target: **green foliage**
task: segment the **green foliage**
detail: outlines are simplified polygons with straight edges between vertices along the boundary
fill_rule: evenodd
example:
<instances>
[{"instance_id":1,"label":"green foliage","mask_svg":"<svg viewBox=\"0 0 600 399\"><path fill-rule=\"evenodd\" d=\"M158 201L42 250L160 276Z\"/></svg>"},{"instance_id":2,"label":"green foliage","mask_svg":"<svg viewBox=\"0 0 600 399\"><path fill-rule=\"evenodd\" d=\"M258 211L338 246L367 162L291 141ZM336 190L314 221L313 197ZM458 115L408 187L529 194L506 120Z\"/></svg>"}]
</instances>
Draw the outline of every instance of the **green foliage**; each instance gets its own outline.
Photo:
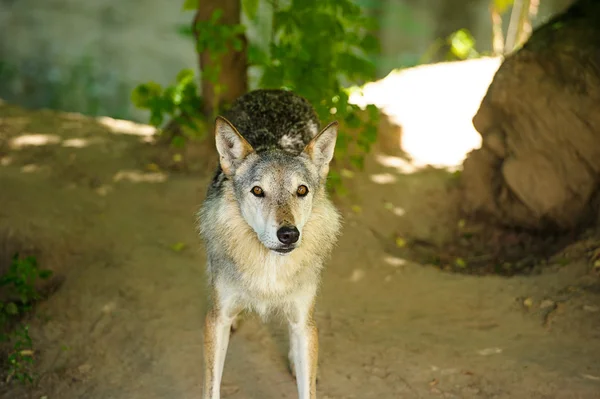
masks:
<instances>
[{"instance_id":1,"label":"green foliage","mask_svg":"<svg viewBox=\"0 0 600 399\"><path fill-rule=\"evenodd\" d=\"M242 1L242 7L244 14L251 20L253 20L257 17L260 0L246 0Z\"/></svg>"},{"instance_id":2,"label":"green foliage","mask_svg":"<svg viewBox=\"0 0 600 399\"><path fill-rule=\"evenodd\" d=\"M450 50L453 55L457 58L462 60L477 57L480 55L475 49L475 40L471 33L466 29L460 29L449 36L448 40L450 44Z\"/></svg>"},{"instance_id":3,"label":"green foliage","mask_svg":"<svg viewBox=\"0 0 600 399\"><path fill-rule=\"evenodd\" d=\"M239 36L245 32L245 26L238 24L223 24L219 22L223 15L223 9L216 9L213 13L208 21L199 21L196 26L197 33L196 48L198 54L207 51L213 64L209 68L205 68L202 72L203 79L207 79L213 83L217 84L220 71L219 64L219 59L229 51L230 44L234 51L241 51L243 43ZM219 87L219 89L215 88L216 93L227 88Z\"/></svg>"},{"instance_id":4,"label":"green foliage","mask_svg":"<svg viewBox=\"0 0 600 399\"><path fill-rule=\"evenodd\" d=\"M364 112L357 106L349 103L348 85L359 84L375 78L375 67L372 61L378 50L378 41L372 33L375 21L365 17L360 7L349 0L291 0L281 7L274 1L270 2L273 9L273 25L268 46L262 47L250 41L248 49L248 63L260 72L259 88L281 88L291 90L303 96L313 104L323 124L335 119L342 123L336 150L336 163L348 163L357 168L362 168L365 154L369 152L376 139L379 114L375 106L370 104ZM220 72L220 58L229 51L241 51L243 43L241 37L247 29L244 25L221 24L223 12L218 8L208 21L199 21L194 29L182 28L179 32L187 36L196 31L196 49L198 53L208 52L212 62L202 72L202 78L214 83L216 94L228 88L217 85ZM197 93L197 88L191 80L186 82L186 95L177 97L177 102L155 83L147 83L137 87L132 98L135 105L151 111L151 123L158 127L166 114L179 121L178 116L187 115L185 120L200 119L200 97L191 93ZM243 14L251 21L255 21L258 15L260 0L243 0L242 5ZM331 187L339 186L341 177L333 171L330 180ZM194 9L198 4L197 0L185 0L184 10Z\"/></svg>"},{"instance_id":5,"label":"green foliage","mask_svg":"<svg viewBox=\"0 0 600 399\"><path fill-rule=\"evenodd\" d=\"M33 356L33 343L29 333L29 327L26 325L20 325L12 332L13 350L8 356L9 378L14 379L22 383L32 383L34 378L31 369L34 361Z\"/></svg>"},{"instance_id":6,"label":"green foliage","mask_svg":"<svg viewBox=\"0 0 600 399\"><path fill-rule=\"evenodd\" d=\"M263 67L260 87L289 89L303 96L313 104L321 120L325 123L335 119L342 123L336 148L336 161L349 163L356 168L363 168L364 155L369 152L377 137L378 111L374 105L369 105L363 114L357 105L349 104L349 92L344 86L349 83L362 83L375 77L375 67L369 57L378 51L378 41L370 32L374 27L374 22L363 15L361 8L348 0L292 0L288 6L275 10L270 54L263 54L251 43L249 63ZM339 176L332 172L331 187L338 186ZM354 135L349 130L359 130Z\"/></svg>"},{"instance_id":7,"label":"green foliage","mask_svg":"<svg viewBox=\"0 0 600 399\"><path fill-rule=\"evenodd\" d=\"M39 295L34 286L38 278L45 279L50 278L51 272L47 270L40 270L37 264L36 258L32 256L27 257L20 260L17 253L13 258L11 266L6 274L0 278L0 287L8 287L12 292L18 296L23 306L28 306L34 301L39 299Z\"/></svg>"},{"instance_id":8,"label":"green foliage","mask_svg":"<svg viewBox=\"0 0 600 399\"><path fill-rule=\"evenodd\" d=\"M133 92L131 98L136 107L150 111L150 124L158 128L162 127L166 116L177 123L182 129L184 136L176 136L172 138L172 144L177 147L184 144L186 139L201 138L205 131L204 122L198 114L202 104L202 100L198 94L198 89L194 72L190 69L184 69L178 73L175 83L164 88L160 84L153 82L144 83L136 87Z\"/></svg>"},{"instance_id":9,"label":"green foliage","mask_svg":"<svg viewBox=\"0 0 600 399\"><path fill-rule=\"evenodd\" d=\"M493 5L500 14L502 14L506 12L509 8L513 6L514 2L514 0L492 0Z\"/></svg>"},{"instance_id":10,"label":"green foliage","mask_svg":"<svg viewBox=\"0 0 600 399\"><path fill-rule=\"evenodd\" d=\"M531 28L531 21L537 13L537 7L530 7L531 2L525 1L515 4L515 0L489 0L490 6L490 11L492 15L493 43L494 50L491 52L482 52L476 50L476 43L472 34L466 29L460 29L454 32L445 38L439 38L432 44L421 58L420 63L427 63L433 61L440 49L448 47L449 51L446 54L445 61L462 60L476 58L483 56L506 54L519 48L528 37L522 35L527 25ZM502 17L510 13L510 19L506 36L503 30ZM511 31L513 34L511 38Z\"/></svg>"},{"instance_id":11,"label":"green foliage","mask_svg":"<svg viewBox=\"0 0 600 399\"><path fill-rule=\"evenodd\" d=\"M17 325L16 328L11 328L18 319L30 311L34 302L40 299L40 295L35 286L39 279L47 279L52 275L52 271L39 269L36 258L32 256L21 258L16 253L8 270L0 279L0 284L5 298L11 298L12 300L0 303L0 340L4 342L10 342L12 346L7 358L9 379L15 379L22 383L34 381L31 369L33 362L33 345L29 333L28 325Z\"/></svg>"},{"instance_id":12,"label":"green foliage","mask_svg":"<svg viewBox=\"0 0 600 399\"><path fill-rule=\"evenodd\" d=\"M460 29L445 37L447 38L441 38L432 43L427 50L422 56L419 63L427 63L432 62L438 52L443 48L448 48L444 58L445 61L465 60L466 59L477 58L484 55L476 50L476 41L468 29Z\"/></svg>"}]
</instances>

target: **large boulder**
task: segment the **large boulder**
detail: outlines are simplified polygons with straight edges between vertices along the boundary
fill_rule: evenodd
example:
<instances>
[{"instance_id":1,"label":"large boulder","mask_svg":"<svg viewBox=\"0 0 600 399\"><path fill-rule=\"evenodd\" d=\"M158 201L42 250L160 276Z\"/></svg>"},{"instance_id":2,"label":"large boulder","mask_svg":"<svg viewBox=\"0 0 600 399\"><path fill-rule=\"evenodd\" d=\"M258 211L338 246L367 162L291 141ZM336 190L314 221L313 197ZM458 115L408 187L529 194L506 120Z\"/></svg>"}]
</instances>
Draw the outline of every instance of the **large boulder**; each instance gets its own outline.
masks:
<instances>
[{"instance_id":1,"label":"large boulder","mask_svg":"<svg viewBox=\"0 0 600 399\"><path fill-rule=\"evenodd\" d=\"M518 51L506 58L498 70L473 120L473 124L482 137L482 147L470 153L464 163L462 178L465 211L493 216L497 221L510 226L539 230L549 228L570 229L592 219L595 212L594 199L599 186L600 168L600 0L579 0L562 13L534 31L528 42Z\"/></svg>"}]
</instances>

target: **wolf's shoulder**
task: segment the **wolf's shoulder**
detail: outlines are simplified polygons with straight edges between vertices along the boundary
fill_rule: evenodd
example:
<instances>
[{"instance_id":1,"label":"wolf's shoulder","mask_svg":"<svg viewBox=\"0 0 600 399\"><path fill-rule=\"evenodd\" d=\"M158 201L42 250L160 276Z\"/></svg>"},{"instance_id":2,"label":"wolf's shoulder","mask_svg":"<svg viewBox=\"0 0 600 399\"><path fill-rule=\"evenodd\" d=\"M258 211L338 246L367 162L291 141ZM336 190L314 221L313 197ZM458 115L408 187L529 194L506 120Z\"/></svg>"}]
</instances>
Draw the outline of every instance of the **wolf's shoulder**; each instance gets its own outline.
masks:
<instances>
[{"instance_id":1,"label":"wolf's shoulder","mask_svg":"<svg viewBox=\"0 0 600 399\"><path fill-rule=\"evenodd\" d=\"M259 89L247 93L238 98L224 115L238 130L257 152L272 149L280 149L294 153L300 153L307 143L319 132L319 119L312 105L303 97L290 91L275 89Z\"/></svg>"}]
</instances>

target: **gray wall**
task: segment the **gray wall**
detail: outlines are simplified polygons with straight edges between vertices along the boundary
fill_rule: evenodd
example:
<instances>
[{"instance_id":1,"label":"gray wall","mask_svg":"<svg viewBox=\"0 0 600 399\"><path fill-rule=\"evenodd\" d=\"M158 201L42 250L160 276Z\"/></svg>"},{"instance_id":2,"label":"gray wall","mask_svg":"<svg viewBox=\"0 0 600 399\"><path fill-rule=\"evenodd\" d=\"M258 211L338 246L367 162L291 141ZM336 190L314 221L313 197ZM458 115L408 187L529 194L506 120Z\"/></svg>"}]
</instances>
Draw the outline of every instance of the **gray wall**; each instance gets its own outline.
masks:
<instances>
[{"instance_id":1,"label":"gray wall","mask_svg":"<svg viewBox=\"0 0 600 399\"><path fill-rule=\"evenodd\" d=\"M152 80L164 84L169 82L182 67L196 67L193 43L177 34L177 24L188 24L193 14L182 12L176 2L156 0L132 1L108 0L101 1L77 0L0 0L0 60L2 71L0 77L0 97L32 107L48 107L124 117L132 116L133 110L129 103L130 91L137 83Z\"/></svg>"}]
</instances>

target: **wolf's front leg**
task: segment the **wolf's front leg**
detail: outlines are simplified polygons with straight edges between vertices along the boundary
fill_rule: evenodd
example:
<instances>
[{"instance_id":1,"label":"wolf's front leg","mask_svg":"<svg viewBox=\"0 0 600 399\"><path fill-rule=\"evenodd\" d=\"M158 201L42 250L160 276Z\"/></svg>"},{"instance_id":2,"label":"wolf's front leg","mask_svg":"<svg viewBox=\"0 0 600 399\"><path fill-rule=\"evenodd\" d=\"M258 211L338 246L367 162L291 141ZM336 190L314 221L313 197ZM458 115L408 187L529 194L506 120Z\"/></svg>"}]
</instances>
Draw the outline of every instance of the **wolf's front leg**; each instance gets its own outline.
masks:
<instances>
[{"instance_id":1,"label":"wolf's front leg","mask_svg":"<svg viewBox=\"0 0 600 399\"><path fill-rule=\"evenodd\" d=\"M237 313L231 306L223 302L216 302L211 307L205 318L204 331L204 368L203 399L220 399L220 388L224 365L230 334L232 323Z\"/></svg>"},{"instance_id":2,"label":"wolf's front leg","mask_svg":"<svg viewBox=\"0 0 600 399\"><path fill-rule=\"evenodd\" d=\"M290 364L292 371L295 375L297 384L299 399L316 399L316 384L318 361L318 331L315 323L313 319L313 300L308 307L298 303L296 311L288 315L290 338Z\"/></svg>"}]
</instances>

